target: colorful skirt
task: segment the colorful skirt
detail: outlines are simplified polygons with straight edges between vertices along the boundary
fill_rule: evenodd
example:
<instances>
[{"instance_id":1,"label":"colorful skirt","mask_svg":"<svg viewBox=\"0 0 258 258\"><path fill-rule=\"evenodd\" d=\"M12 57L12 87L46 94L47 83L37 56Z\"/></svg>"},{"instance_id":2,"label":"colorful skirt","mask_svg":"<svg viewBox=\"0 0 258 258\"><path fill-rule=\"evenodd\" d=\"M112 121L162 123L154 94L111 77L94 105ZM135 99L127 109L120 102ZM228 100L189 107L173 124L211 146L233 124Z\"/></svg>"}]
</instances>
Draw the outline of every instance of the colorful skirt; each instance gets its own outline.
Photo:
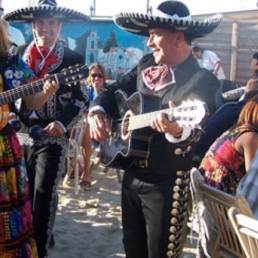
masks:
<instances>
[{"instance_id":1,"label":"colorful skirt","mask_svg":"<svg viewBox=\"0 0 258 258\"><path fill-rule=\"evenodd\" d=\"M36 245L32 236L33 234L33 229L31 207L29 196L29 187L27 174L25 164L22 155L22 150L13 128L8 124L0 133L0 258L33 258L38 257Z\"/></svg>"}]
</instances>

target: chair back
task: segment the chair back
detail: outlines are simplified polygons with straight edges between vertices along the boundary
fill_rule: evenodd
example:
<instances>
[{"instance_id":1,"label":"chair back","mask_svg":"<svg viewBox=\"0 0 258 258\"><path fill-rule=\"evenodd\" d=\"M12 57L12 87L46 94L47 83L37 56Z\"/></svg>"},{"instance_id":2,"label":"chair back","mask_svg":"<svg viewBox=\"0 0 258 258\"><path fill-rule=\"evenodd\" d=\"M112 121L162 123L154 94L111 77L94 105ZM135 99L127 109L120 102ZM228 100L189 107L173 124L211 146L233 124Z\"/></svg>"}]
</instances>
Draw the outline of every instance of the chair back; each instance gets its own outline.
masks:
<instances>
[{"instance_id":1,"label":"chair back","mask_svg":"<svg viewBox=\"0 0 258 258\"><path fill-rule=\"evenodd\" d=\"M245 214L253 217L253 215L246 200L243 196L236 197L226 193L204 183L201 183L199 186L200 191L205 204L214 220L215 223L218 228L220 236L220 252L228 252L231 254L236 255L236 257L245 257L244 252L240 244L237 236L235 232L232 227L228 217L228 211L232 206L237 207Z\"/></svg>"},{"instance_id":2,"label":"chair back","mask_svg":"<svg viewBox=\"0 0 258 258\"><path fill-rule=\"evenodd\" d=\"M80 148L85 132L87 124L88 123L84 120L82 119L78 121L76 125L74 125L71 131L69 139L68 151L67 156L74 156L75 152L76 152L81 149Z\"/></svg>"},{"instance_id":3,"label":"chair back","mask_svg":"<svg viewBox=\"0 0 258 258\"><path fill-rule=\"evenodd\" d=\"M82 159L81 146L82 141L84 136L87 125L87 121L83 119L79 120L76 125L74 125L71 131L69 139L68 147L66 155L66 173L62 182L63 186L66 186L69 179L71 175L73 170L74 170L74 187L76 195L78 193L79 177L79 164Z\"/></svg>"},{"instance_id":4,"label":"chair back","mask_svg":"<svg viewBox=\"0 0 258 258\"><path fill-rule=\"evenodd\" d=\"M258 220L255 219L246 215L241 212L235 207L231 207L228 211L228 216L231 223L239 240L247 258L251 258L258 257Z\"/></svg>"},{"instance_id":5,"label":"chair back","mask_svg":"<svg viewBox=\"0 0 258 258\"><path fill-rule=\"evenodd\" d=\"M219 239L219 244L218 244L215 257L238 257L244 258L245 254L243 249L240 244L237 236L234 229L233 229L228 217L228 210L232 207L236 207L244 214L248 216L253 217L252 212L245 198L242 196L237 197L224 192L204 183L204 182L199 180L198 182L191 182L191 184L194 184L198 193L204 204L209 214L212 218L213 222L215 226L218 231ZM191 176L191 180L195 180L196 176Z\"/></svg>"}]
</instances>

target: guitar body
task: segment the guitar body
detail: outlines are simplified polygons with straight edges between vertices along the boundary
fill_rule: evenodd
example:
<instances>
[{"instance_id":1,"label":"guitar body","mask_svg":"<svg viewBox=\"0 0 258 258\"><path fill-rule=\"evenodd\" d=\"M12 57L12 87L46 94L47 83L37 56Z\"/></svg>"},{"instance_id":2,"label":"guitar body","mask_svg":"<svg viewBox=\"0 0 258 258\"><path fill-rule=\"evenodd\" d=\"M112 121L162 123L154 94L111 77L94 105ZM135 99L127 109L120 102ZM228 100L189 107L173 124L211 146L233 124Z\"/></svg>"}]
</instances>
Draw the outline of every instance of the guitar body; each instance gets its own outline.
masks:
<instances>
[{"instance_id":1,"label":"guitar body","mask_svg":"<svg viewBox=\"0 0 258 258\"><path fill-rule=\"evenodd\" d=\"M122 127L119 122L113 121L112 127L118 127L117 131L113 133L109 139L103 143L101 143L100 153L103 166L117 168L121 169L125 169L130 166L135 159L147 159L149 154L149 145L151 140L151 136L156 132L150 126L143 128L131 131L127 131L125 128L127 123L127 118L136 115L147 113L158 110L160 110L161 106L160 99L158 96L136 92L128 98L126 96L122 91L116 91L116 102L119 110L119 114L122 119Z\"/></svg>"},{"instance_id":2,"label":"guitar body","mask_svg":"<svg viewBox=\"0 0 258 258\"><path fill-rule=\"evenodd\" d=\"M2 130L5 126L7 123L9 119L9 105L7 104L3 104L5 105L0 106L0 130ZM3 86L4 88L2 77L0 74L0 93L4 92L3 91Z\"/></svg>"},{"instance_id":3,"label":"guitar body","mask_svg":"<svg viewBox=\"0 0 258 258\"><path fill-rule=\"evenodd\" d=\"M10 105L6 104L2 106L0 106L0 130L1 130L5 127L8 122L9 118L9 106Z\"/></svg>"},{"instance_id":4,"label":"guitar body","mask_svg":"<svg viewBox=\"0 0 258 258\"><path fill-rule=\"evenodd\" d=\"M184 127L195 128L200 126L206 120L208 113L207 105L204 102L196 100L183 103L177 107L160 110L161 104L159 96L137 92L127 98L124 92L119 90L115 94L120 118L112 121L111 131L111 135L110 139L103 143L101 143L101 148L100 153L102 164L107 167L125 169L129 167L134 160L146 160L149 156L150 145L153 135L157 133L157 131L152 129L151 125L153 120L159 113L164 112L167 116L167 120L177 122L179 126Z\"/></svg>"}]
</instances>

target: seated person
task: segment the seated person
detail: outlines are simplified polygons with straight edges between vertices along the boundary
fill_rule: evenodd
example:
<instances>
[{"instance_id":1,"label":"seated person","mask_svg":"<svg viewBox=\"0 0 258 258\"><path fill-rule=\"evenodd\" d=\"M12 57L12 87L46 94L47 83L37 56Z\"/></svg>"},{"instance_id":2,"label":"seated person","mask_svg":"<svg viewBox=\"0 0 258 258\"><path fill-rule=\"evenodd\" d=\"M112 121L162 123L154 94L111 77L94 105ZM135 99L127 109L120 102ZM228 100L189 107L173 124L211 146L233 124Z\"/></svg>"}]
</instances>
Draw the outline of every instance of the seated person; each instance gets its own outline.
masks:
<instances>
[{"instance_id":1,"label":"seated person","mask_svg":"<svg viewBox=\"0 0 258 258\"><path fill-rule=\"evenodd\" d=\"M89 190L91 183L92 178L91 177L91 173L90 160L92 152L92 147L97 148L99 144L98 142L91 140L89 131L89 127L87 125L85 132L85 134L82 141L82 152L84 163L84 170L81 177L80 187L84 190ZM107 74L104 67L101 64L97 63L93 63L89 68L89 75L87 79L87 86L89 93L89 97L90 103L94 100L97 95L102 88L108 85L106 82L107 78ZM85 114L85 118L87 118L87 114Z\"/></svg>"},{"instance_id":2,"label":"seated person","mask_svg":"<svg viewBox=\"0 0 258 258\"><path fill-rule=\"evenodd\" d=\"M242 109L236 124L214 141L202 160L199 169L204 178L205 183L206 183L221 190L234 195L239 182L249 169L252 160L258 147L258 95L256 95L246 103Z\"/></svg>"},{"instance_id":3,"label":"seated person","mask_svg":"<svg viewBox=\"0 0 258 258\"><path fill-rule=\"evenodd\" d=\"M235 124L242 109L246 102L258 93L258 79L250 79L247 84L244 93L243 97L238 101L234 102L229 102L225 104L214 113L209 119L205 125L199 141L196 146L195 150L195 154L193 160L193 166L198 167L200 162L211 145L219 136Z\"/></svg>"}]
</instances>

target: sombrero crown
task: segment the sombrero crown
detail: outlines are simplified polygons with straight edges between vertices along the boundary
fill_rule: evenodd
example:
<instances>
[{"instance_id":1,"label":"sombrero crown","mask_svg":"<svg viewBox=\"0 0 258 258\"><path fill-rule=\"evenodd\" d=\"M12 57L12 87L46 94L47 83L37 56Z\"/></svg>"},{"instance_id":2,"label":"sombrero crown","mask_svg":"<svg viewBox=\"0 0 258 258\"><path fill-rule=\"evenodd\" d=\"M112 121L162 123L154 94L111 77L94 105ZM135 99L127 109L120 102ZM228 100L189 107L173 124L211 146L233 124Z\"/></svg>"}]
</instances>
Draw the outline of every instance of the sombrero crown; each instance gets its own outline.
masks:
<instances>
[{"instance_id":1,"label":"sombrero crown","mask_svg":"<svg viewBox=\"0 0 258 258\"><path fill-rule=\"evenodd\" d=\"M190 13L187 7L182 3L178 1L165 1L160 4L156 10L153 15L142 14L138 13L119 13L114 16L114 22L122 29L132 33L145 36L149 36L149 29L154 28L161 28L168 29L172 31L181 31L185 33L188 37L192 38L196 38L204 36L212 32L219 24L222 19L222 15L219 14L212 16L207 19L202 21L198 20L192 20Z\"/></svg>"},{"instance_id":2,"label":"sombrero crown","mask_svg":"<svg viewBox=\"0 0 258 258\"><path fill-rule=\"evenodd\" d=\"M30 22L36 19L37 18L43 17L54 18L64 21L69 22L77 22L86 21L90 19L88 16L80 12L64 7L58 7L56 1L54 0L39 0L37 6L34 6L25 8L21 8L11 12L4 15L3 16L4 19L8 21L23 22Z\"/></svg>"}]
</instances>

